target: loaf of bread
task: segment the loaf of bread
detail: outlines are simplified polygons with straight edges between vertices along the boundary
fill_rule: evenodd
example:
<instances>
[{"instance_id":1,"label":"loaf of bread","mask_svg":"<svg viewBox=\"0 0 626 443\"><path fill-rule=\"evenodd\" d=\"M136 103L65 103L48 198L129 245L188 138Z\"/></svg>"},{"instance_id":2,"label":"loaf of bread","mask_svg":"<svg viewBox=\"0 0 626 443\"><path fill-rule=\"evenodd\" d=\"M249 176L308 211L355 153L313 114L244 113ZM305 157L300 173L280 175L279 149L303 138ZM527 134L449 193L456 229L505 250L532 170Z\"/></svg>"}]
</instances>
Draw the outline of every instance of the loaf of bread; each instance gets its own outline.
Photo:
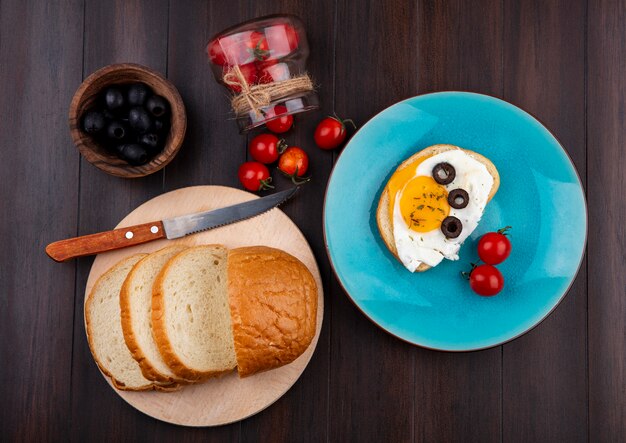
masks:
<instances>
[{"instance_id":1,"label":"loaf of bread","mask_svg":"<svg viewBox=\"0 0 626 443\"><path fill-rule=\"evenodd\" d=\"M172 246L148 255L140 254L127 258L113 267L100 278L87 298L86 307L87 333L94 358L105 374L110 375L116 388L137 390L156 389L175 389L184 384L202 381L237 369L241 378L290 363L303 353L313 340L316 330L318 287L308 268L296 258L281 250L262 246L246 247L229 250L220 245L203 245L194 247Z\"/></svg>"},{"instance_id":2,"label":"loaf of bread","mask_svg":"<svg viewBox=\"0 0 626 443\"><path fill-rule=\"evenodd\" d=\"M485 157L473 151L460 148L457 146L445 144L438 144L426 148L416 153L401 163L394 172L400 171L410 166L423 158L428 157L448 151L461 149L471 157L485 165L489 173L493 179L493 184L488 196L488 202L495 195L499 187L500 181L499 173L493 163ZM391 220L389 211L390 199L388 187L386 185L379 199L376 216L377 223L380 234L386 246L393 255L400 261L395 243L393 229L393 220ZM414 271L422 272L432 268L425 263L421 263Z\"/></svg>"},{"instance_id":3,"label":"loaf of bread","mask_svg":"<svg viewBox=\"0 0 626 443\"><path fill-rule=\"evenodd\" d=\"M147 254L136 254L121 261L106 272L99 278L86 298L85 307L85 320L87 336L90 349L98 366L104 374L110 377L113 384L117 389L138 391L153 389L173 389L177 385L169 384L162 386L144 377L139 365L132 355L125 343L121 325L120 292L123 283L129 272L136 262L142 259Z\"/></svg>"}]
</instances>

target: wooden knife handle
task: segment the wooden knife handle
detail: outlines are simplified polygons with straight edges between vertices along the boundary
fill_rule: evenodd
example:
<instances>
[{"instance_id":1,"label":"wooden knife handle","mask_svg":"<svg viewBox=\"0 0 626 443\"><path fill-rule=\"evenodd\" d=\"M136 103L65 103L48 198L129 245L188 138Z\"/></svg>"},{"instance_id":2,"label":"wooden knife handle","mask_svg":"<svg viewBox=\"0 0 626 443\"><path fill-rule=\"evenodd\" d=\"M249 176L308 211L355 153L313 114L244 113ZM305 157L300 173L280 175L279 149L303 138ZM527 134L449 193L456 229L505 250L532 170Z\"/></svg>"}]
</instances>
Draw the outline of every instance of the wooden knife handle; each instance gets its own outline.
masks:
<instances>
[{"instance_id":1,"label":"wooden knife handle","mask_svg":"<svg viewBox=\"0 0 626 443\"><path fill-rule=\"evenodd\" d=\"M55 261L60 262L79 257L90 255L136 245L159 239L166 237L161 220L155 222L132 226L113 230L59 241L49 244L46 248L46 253Z\"/></svg>"}]
</instances>

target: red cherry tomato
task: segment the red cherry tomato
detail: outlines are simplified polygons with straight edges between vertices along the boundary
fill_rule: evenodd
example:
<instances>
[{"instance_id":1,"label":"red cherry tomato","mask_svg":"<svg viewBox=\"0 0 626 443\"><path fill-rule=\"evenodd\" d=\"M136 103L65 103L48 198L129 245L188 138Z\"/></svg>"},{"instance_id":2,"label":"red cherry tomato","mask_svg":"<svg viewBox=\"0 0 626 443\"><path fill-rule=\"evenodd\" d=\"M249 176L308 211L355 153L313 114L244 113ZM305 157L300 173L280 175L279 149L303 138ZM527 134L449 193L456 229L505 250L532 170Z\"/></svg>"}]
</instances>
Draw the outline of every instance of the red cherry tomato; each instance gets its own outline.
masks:
<instances>
[{"instance_id":1,"label":"red cherry tomato","mask_svg":"<svg viewBox=\"0 0 626 443\"><path fill-rule=\"evenodd\" d=\"M253 63L238 66L246 82L250 85L256 84L258 77L258 73L256 67ZM226 84L232 91L239 94L242 90L241 84L237 78L233 76L228 77L234 77L233 84ZM224 76L233 72L233 68L229 68L224 71Z\"/></svg>"},{"instance_id":2,"label":"red cherry tomato","mask_svg":"<svg viewBox=\"0 0 626 443\"><path fill-rule=\"evenodd\" d=\"M271 178L268 168L261 163L255 162L245 162L240 167L238 173L238 177L245 189L252 191L258 191L268 189L274 187L270 184Z\"/></svg>"},{"instance_id":3,"label":"red cherry tomato","mask_svg":"<svg viewBox=\"0 0 626 443\"><path fill-rule=\"evenodd\" d=\"M490 232L482 236L478 244L478 255L482 261L488 264L495 265L501 263L510 255L512 247L510 242L505 233L510 229L510 225L495 232Z\"/></svg>"},{"instance_id":4,"label":"red cherry tomato","mask_svg":"<svg viewBox=\"0 0 626 443\"><path fill-rule=\"evenodd\" d=\"M298 48L299 39L298 34L295 28L289 24L280 24L269 27L264 30L271 52L272 58L279 58L285 56Z\"/></svg>"},{"instance_id":5,"label":"red cherry tomato","mask_svg":"<svg viewBox=\"0 0 626 443\"><path fill-rule=\"evenodd\" d=\"M278 160L279 154L285 146L285 142L283 140L279 140L274 134L259 134L251 140L249 147L249 152L253 159L264 164L270 164Z\"/></svg>"},{"instance_id":6,"label":"red cherry tomato","mask_svg":"<svg viewBox=\"0 0 626 443\"><path fill-rule=\"evenodd\" d=\"M498 269L491 265L487 264L476 266L470 273L470 288L476 293L483 296L494 296L502 290L504 285L504 278Z\"/></svg>"},{"instance_id":7,"label":"red cherry tomato","mask_svg":"<svg viewBox=\"0 0 626 443\"><path fill-rule=\"evenodd\" d=\"M287 107L280 105L274 106L275 115L280 116L271 120L266 123L266 127L271 131L278 134L281 134L288 131L292 127L293 123L293 115L279 115L287 113Z\"/></svg>"},{"instance_id":8,"label":"red cherry tomato","mask_svg":"<svg viewBox=\"0 0 626 443\"><path fill-rule=\"evenodd\" d=\"M226 56L223 50L219 38L208 43L207 48L206 48L210 61L216 65L223 66L227 64Z\"/></svg>"},{"instance_id":9,"label":"red cherry tomato","mask_svg":"<svg viewBox=\"0 0 626 443\"><path fill-rule=\"evenodd\" d=\"M259 84L266 84L279 81L286 80L290 78L290 73L289 66L285 63L280 63L276 60L268 60L268 61L256 64L259 72Z\"/></svg>"},{"instance_id":10,"label":"red cherry tomato","mask_svg":"<svg viewBox=\"0 0 626 443\"><path fill-rule=\"evenodd\" d=\"M246 43L250 56L255 60L262 61L268 59L270 55L269 46L266 38L264 34L257 31L252 31Z\"/></svg>"},{"instance_id":11,"label":"red cherry tomato","mask_svg":"<svg viewBox=\"0 0 626 443\"><path fill-rule=\"evenodd\" d=\"M308 155L299 147L292 146L286 149L280 157L278 165L279 170L286 175L291 178L294 184L300 184L308 180L308 178L302 179L308 170L309 160Z\"/></svg>"},{"instance_id":12,"label":"red cherry tomato","mask_svg":"<svg viewBox=\"0 0 626 443\"><path fill-rule=\"evenodd\" d=\"M347 133L345 123L350 122L354 127L354 123L350 119L342 120L336 117L327 117L320 122L315 130L314 137L315 142L320 149L329 150L338 147L345 140Z\"/></svg>"}]
</instances>

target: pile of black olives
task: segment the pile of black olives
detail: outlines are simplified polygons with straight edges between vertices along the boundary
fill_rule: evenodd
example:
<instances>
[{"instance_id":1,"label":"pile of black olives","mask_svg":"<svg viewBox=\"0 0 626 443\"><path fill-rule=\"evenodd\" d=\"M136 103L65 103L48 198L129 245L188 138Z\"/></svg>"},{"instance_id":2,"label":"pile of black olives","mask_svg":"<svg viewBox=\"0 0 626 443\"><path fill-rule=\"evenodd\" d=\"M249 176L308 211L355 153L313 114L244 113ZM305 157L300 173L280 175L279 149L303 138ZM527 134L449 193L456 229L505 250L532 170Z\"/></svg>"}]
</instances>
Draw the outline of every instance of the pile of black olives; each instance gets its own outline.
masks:
<instances>
[{"instance_id":1,"label":"pile of black olives","mask_svg":"<svg viewBox=\"0 0 626 443\"><path fill-rule=\"evenodd\" d=\"M170 126L170 106L166 99L156 94L144 83L135 83L127 85L112 85L106 88L97 99L93 107L85 112L81 119L83 131L92 136L104 147L132 165L142 165L162 151Z\"/></svg>"}]
</instances>

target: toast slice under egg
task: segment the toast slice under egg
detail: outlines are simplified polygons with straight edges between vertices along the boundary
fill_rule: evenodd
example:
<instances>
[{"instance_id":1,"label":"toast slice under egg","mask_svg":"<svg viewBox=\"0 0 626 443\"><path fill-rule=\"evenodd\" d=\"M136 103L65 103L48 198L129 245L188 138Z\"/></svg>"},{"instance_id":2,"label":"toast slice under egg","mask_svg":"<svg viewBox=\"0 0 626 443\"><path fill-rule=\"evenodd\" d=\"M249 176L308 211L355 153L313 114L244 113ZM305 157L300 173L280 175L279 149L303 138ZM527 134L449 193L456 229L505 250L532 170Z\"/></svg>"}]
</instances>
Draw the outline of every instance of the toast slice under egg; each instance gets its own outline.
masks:
<instances>
[{"instance_id":1,"label":"toast slice under egg","mask_svg":"<svg viewBox=\"0 0 626 443\"><path fill-rule=\"evenodd\" d=\"M445 144L438 144L426 148L414 154L398 166L394 173L408 167L420 158L431 156L450 150L461 149L467 154L476 160L484 164L494 181L487 200L490 201L497 191L500 183L500 178L497 170L493 163L485 157L475 152L461 148L457 146ZM393 231L393 223L389 216L389 207L390 201L388 189L388 185L386 184L379 200L376 217L379 231L382 238L390 252L400 261L396 249ZM422 263L416 268L416 272L423 272L431 268L428 264Z\"/></svg>"}]
</instances>

